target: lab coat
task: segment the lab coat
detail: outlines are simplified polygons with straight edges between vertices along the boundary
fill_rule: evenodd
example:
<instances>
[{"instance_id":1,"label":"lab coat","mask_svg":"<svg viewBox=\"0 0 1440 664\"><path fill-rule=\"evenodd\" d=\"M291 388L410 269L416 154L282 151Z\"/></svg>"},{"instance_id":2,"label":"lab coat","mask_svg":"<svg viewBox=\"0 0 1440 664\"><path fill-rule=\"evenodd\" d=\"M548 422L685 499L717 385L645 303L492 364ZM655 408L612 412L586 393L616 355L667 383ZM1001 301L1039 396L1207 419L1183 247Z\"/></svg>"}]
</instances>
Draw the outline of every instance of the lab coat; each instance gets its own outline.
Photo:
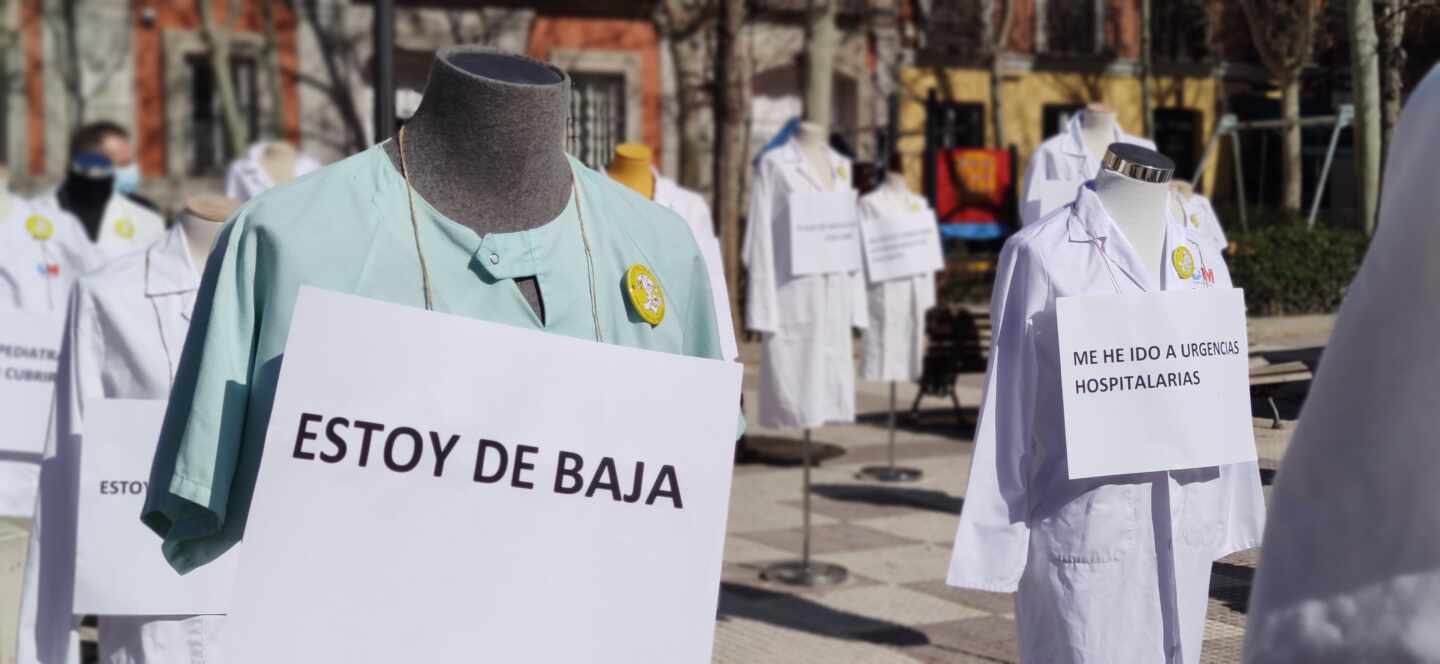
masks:
<instances>
[{"instance_id":1,"label":"lab coat","mask_svg":"<svg viewBox=\"0 0 1440 664\"><path fill-rule=\"evenodd\" d=\"M722 348L722 357L732 360L738 359L738 350L720 245L713 229L713 220L708 204L700 194L680 187L676 182L662 176L657 171L654 175L653 201L675 212L686 222L706 263Z\"/></svg>"},{"instance_id":2,"label":"lab coat","mask_svg":"<svg viewBox=\"0 0 1440 664\"><path fill-rule=\"evenodd\" d=\"M832 187L826 190L793 138L762 157L753 182L742 256L749 273L746 326L762 335L758 419L759 425L774 428L814 428L829 422L850 422L854 420L855 373L851 327L866 328L868 321L865 286L862 271L798 276L791 274L787 230L792 214L787 200L790 193L850 190L850 162L832 150L827 152L833 173Z\"/></svg>"},{"instance_id":3,"label":"lab coat","mask_svg":"<svg viewBox=\"0 0 1440 664\"><path fill-rule=\"evenodd\" d=\"M1273 488L1271 519L1251 596L1244 661L1258 663L1440 662L1440 486L1434 478L1440 463L1440 353L1436 352L1435 330L1440 324L1440 265L1433 259L1440 235L1435 219L1440 193L1435 180L1435 156L1440 149L1440 70L1438 66L1417 86L1400 117L1385 170L1378 228L1362 267L1349 288L1299 422Z\"/></svg>"},{"instance_id":4,"label":"lab coat","mask_svg":"<svg viewBox=\"0 0 1440 664\"><path fill-rule=\"evenodd\" d=\"M113 192L107 202L93 246L102 263L123 255L143 250L158 240L165 233L165 223L159 214L118 192ZM43 205L55 209L62 209L55 191L41 198Z\"/></svg>"},{"instance_id":5,"label":"lab coat","mask_svg":"<svg viewBox=\"0 0 1440 664\"><path fill-rule=\"evenodd\" d=\"M248 200L277 185L261 164L267 144L262 142L250 146L243 156L232 161L227 169L224 185L225 194L243 201ZM320 168L320 163L307 155L297 153L293 171L293 177L300 177Z\"/></svg>"},{"instance_id":6,"label":"lab coat","mask_svg":"<svg viewBox=\"0 0 1440 664\"><path fill-rule=\"evenodd\" d=\"M1069 191L1061 200L1047 194L1046 182L1058 183L1047 188L1054 189L1062 182L1077 189L1082 183L1093 179L1098 175L1103 155L1091 155L1087 149L1081 125L1081 112L1071 116L1062 132L1043 141L1031 155L1027 162L1020 202L1022 225L1029 225L1051 213L1054 208L1050 205L1063 205L1074 199ZM1124 132L1117 124L1113 141L1137 145L1153 150L1157 147L1153 141Z\"/></svg>"},{"instance_id":7,"label":"lab coat","mask_svg":"<svg viewBox=\"0 0 1440 664\"><path fill-rule=\"evenodd\" d=\"M949 585L1015 593L1021 661L1046 663L1199 662L1212 560L1259 544L1265 508L1255 463L1177 471L1068 480L1055 311L1057 297L1227 287L1231 284L1225 264L1204 237L1190 231L1167 204L1166 260L1160 285L1088 188L1081 189L1075 203L1014 235L1003 248L992 300L993 340L968 484L948 576ZM1177 245L1189 246L1199 266L1212 270L1213 286L1199 277L1181 281L1169 257Z\"/></svg>"},{"instance_id":8,"label":"lab coat","mask_svg":"<svg viewBox=\"0 0 1440 664\"><path fill-rule=\"evenodd\" d=\"M79 280L71 295L49 437L43 461L42 482L26 564L17 664L65 664L79 661L72 601L75 578L75 535L79 485L79 458L85 441L84 415L87 405L103 399L166 399L177 367L199 281L180 226L176 225L144 252L122 257ZM101 617L99 621L99 661L105 664L197 664L218 658L217 641L223 616L167 617L159 620L141 616Z\"/></svg>"},{"instance_id":9,"label":"lab coat","mask_svg":"<svg viewBox=\"0 0 1440 664\"><path fill-rule=\"evenodd\" d=\"M1205 196L1197 192L1193 192L1187 196L1176 192L1175 197L1180 203L1184 211L1185 223L1193 230L1208 238L1212 246L1218 251L1223 252L1228 246L1228 239L1209 199Z\"/></svg>"},{"instance_id":10,"label":"lab coat","mask_svg":"<svg viewBox=\"0 0 1440 664\"><path fill-rule=\"evenodd\" d=\"M0 326L6 323L5 310L49 312L62 317L70 285L81 274L96 266L97 258L80 224L63 211L11 196L4 216L0 218ZM39 456L32 454L0 451L0 517L29 518L33 511L39 478ZM50 235L42 240L27 229L27 220L37 215L49 222Z\"/></svg>"},{"instance_id":11,"label":"lab coat","mask_svg":"<svg viewBox=\"0 0 1440 664\"><path fill-rule=\"evenodd\" d=\"M861 344L860 379L870 381L913 381L919 379L923 370L926 313L936 305L935 278L933 271L879 282L871 282L867 289L868 326L863 333ZM889 216L901 215L913 207L926 205L926 199L908 192L896 192L882 187L860 198L861 220L882 220Z\"/></svg>"}]
</instances>

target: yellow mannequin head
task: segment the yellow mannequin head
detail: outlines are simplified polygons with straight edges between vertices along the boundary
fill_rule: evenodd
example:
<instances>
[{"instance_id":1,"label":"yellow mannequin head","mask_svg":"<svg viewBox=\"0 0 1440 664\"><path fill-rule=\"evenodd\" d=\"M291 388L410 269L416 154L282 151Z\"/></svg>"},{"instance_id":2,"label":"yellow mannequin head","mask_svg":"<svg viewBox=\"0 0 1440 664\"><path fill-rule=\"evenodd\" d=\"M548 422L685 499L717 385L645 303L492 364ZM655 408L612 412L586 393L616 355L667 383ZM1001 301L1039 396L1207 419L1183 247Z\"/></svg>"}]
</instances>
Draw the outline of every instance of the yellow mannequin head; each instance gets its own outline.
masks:
<instances>
[{"instance_id":1,"label":"yellow mannequin head","mask_svg":"<svg viewBox=\"0 0 1440 664\"><path fill-rule=\"evenodd\" d=\"M636 191L647 198L653 198L654 190L654 176L651 170L652 152L648 146L638 143L623 143L616 146L614 157L607 168L607 174L613 179Z\"/></svg>"}]
</instances>

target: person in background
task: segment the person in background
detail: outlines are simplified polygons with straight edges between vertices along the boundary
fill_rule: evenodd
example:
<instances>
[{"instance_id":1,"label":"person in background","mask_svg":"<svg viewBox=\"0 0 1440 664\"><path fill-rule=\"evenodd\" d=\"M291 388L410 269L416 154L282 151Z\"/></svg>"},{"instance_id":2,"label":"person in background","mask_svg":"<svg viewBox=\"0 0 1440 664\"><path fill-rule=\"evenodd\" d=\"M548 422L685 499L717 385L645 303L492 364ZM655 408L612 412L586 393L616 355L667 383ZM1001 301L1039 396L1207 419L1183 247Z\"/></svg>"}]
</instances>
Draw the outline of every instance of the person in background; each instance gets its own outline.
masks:
<instances>
[{"instance_id":1,"label":"person in background","mask_svg":"<svg viewBox=\"0 0 1440 664\"><path fill-rule=\"evenodd\" d=\"M71 157L84 152L93 152L101 154L110 159L114 168L114 188L118 192L154 211L158 211L157 204L139 193L142 177L135 151L128 131L118 124L110 121L96 121L83 126L76 131L71 140L69 151Z\"/></svg>"}]
</instances>

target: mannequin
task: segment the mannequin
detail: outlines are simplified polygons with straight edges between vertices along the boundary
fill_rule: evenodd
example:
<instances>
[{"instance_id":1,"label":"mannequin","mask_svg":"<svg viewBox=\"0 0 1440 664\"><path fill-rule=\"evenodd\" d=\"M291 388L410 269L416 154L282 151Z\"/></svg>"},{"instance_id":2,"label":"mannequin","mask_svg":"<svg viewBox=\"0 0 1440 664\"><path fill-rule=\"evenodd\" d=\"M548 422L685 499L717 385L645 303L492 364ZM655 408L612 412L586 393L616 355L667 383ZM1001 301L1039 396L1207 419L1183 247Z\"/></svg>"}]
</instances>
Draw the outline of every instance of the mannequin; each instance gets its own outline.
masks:
<instances>
[{"instance_id":1,"label":"mannequin","mask_svg":"<svg viewBox=\"0 0 1440 664\"><path fill-rule=\"evenodd\" d=\"M1081 113L1081 129L1086 150L1093 156L1100 156L1104 155L1108 146L1116 140L1117 132L1116 112L1110 107L1102 103L1092 103L1087 105Z\"/></svg>"},{"instance_id":2,"label":"mannequin","mask_svg":"<svg viewBox=\"0 0 1440 664\"><path fill-rule=\"evenodd\" d=\"M188 250L192 260L192 265L197 273L203 273L209 255L216 239L224 226L224 222L240 204L239 199L211 194L199 194L186 200L186 208L180 216L178 223L182 226Z\"/></svg>"},{"instance_id":3,"label":"mannequin","mask_svg":"<svg viewBox=\"0 0 1440 664\"><path fill-rule=\"evenodd\" d=\"M652 168L652 151L648 146L637 143L622 143L616 146L614 157L607 168L607 175L653 201L655 195L655 177Z\"/></svg>"},{"instance_id":4,"label":"mannequin","mask_svg":"<svg viewBox=\"0 0 1440 664\"><path fill-rule=\"evenodd\" d=\"M808 121L800 123L794 136L811 169L817 176L822 187L827 190L834 188L834 176L828 154L828 129L823 125Z\"/></svg>"},{"instance_id":5,"label":"mannequin","mask_svg":"<svg viewBox=\"0 0 1440 664\"><path fill-rule=\"evenodd\" d=\"M68 173L57 192L56 196L60 207L80 220L91 242L97 241L100 226L113 191L114 169L112 162L99 153L85 152L76 155L71 161Z\"/></svg>"},{"instance_id":6,"label":"mannequin","mask_svg":"<svg viewBox=\"0 0 1440 664\"><path fill-rule=\"evenodd\" d=\"M1106 211L1150 270L1157 283L1164 272L1167 207L1170 200L1169 181L1174 169L1173 161L1158 152L1130 144L1114 143L1106 151L1101 170L1094 182L1094 189Z\"/></svg>"},{"instance_id":7,"label":"mannequin","mask_svg":"<svg viewBox=\"0 0 1440 664\"><path fill-rule=\"evenodd\" d=\"M881 186L886 190L895 194L902 194L910 192L908 181L902 173L891 170L886 173L885 178Z\"/></svg>"},{"instance_id":8,"label":"mannequin","mask_svg":"<svg viewBox=\"0 0 1440 664\"><path fill-rule=\"evenodd\" d=\"M12 204L12 197L9 187L10 184L8 167L0 163L0 219L8 218Z\"/></svg>"},{"instance_id":9,"label":"mannequin","mask_svg":"<svg viewBox=\"0 0 1440 664\"><path fill-rule=\"evenodd\" d=\"M408 177L415 194L431 204L437 211L482 235L531 230L552 220L564 210L572 194L573 172L563 149L567 135L571 85L568 76L557 68L529 58L481 47L465 46L438 50L421 104L404 128ZM543 321L542 297L533 277L515 279L523 295ZM399 141L389 141L383 147L397 169L401 168Z\"/></svg>"},{"instance_id":10,"label":"mannequin","mask_svg":"<svg viewBox=\"0 0 1440 664\"><path fill-rule=\"evenodd\" d=\"M293 145L285 142L270 142L264 147L260 160L260 165L272 182L278 185L293 179L296 174L296 164L299 155Z\"/></svg>"}]
</instances>

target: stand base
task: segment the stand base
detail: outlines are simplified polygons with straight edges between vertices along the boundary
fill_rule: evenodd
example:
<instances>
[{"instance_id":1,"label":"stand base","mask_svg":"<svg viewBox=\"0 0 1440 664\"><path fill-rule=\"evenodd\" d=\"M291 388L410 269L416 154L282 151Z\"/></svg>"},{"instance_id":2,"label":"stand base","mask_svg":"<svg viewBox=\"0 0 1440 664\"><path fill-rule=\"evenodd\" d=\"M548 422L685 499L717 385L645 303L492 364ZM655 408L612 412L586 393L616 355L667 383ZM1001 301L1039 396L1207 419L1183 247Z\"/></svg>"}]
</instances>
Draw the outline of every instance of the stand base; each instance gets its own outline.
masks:
<instances>
[{"instance_id":1,"label":"stand base","mask_svg":"<svg viewBox=\"0 0 1440 664\"><path fill-rule=\"evenodd\" d=\"M883 482L909 482L919 480L923 475L923 471L915 468L888 466L869 466L863 468L856 473L857 479L866 479Z\"/></svg>"},{"instance_id":2,"label":"stand base","mask_svg":"<svg viewBox=\"0 0 1440 664\"><path fill-rule=\"evenodd\" d=\"M761 572L761 577L766 580L787 584L811 587L836 585L845 581L849 575L847 569L841 566L824 562L794 560L771 564Z\"/></svg>"}]
</instances>

